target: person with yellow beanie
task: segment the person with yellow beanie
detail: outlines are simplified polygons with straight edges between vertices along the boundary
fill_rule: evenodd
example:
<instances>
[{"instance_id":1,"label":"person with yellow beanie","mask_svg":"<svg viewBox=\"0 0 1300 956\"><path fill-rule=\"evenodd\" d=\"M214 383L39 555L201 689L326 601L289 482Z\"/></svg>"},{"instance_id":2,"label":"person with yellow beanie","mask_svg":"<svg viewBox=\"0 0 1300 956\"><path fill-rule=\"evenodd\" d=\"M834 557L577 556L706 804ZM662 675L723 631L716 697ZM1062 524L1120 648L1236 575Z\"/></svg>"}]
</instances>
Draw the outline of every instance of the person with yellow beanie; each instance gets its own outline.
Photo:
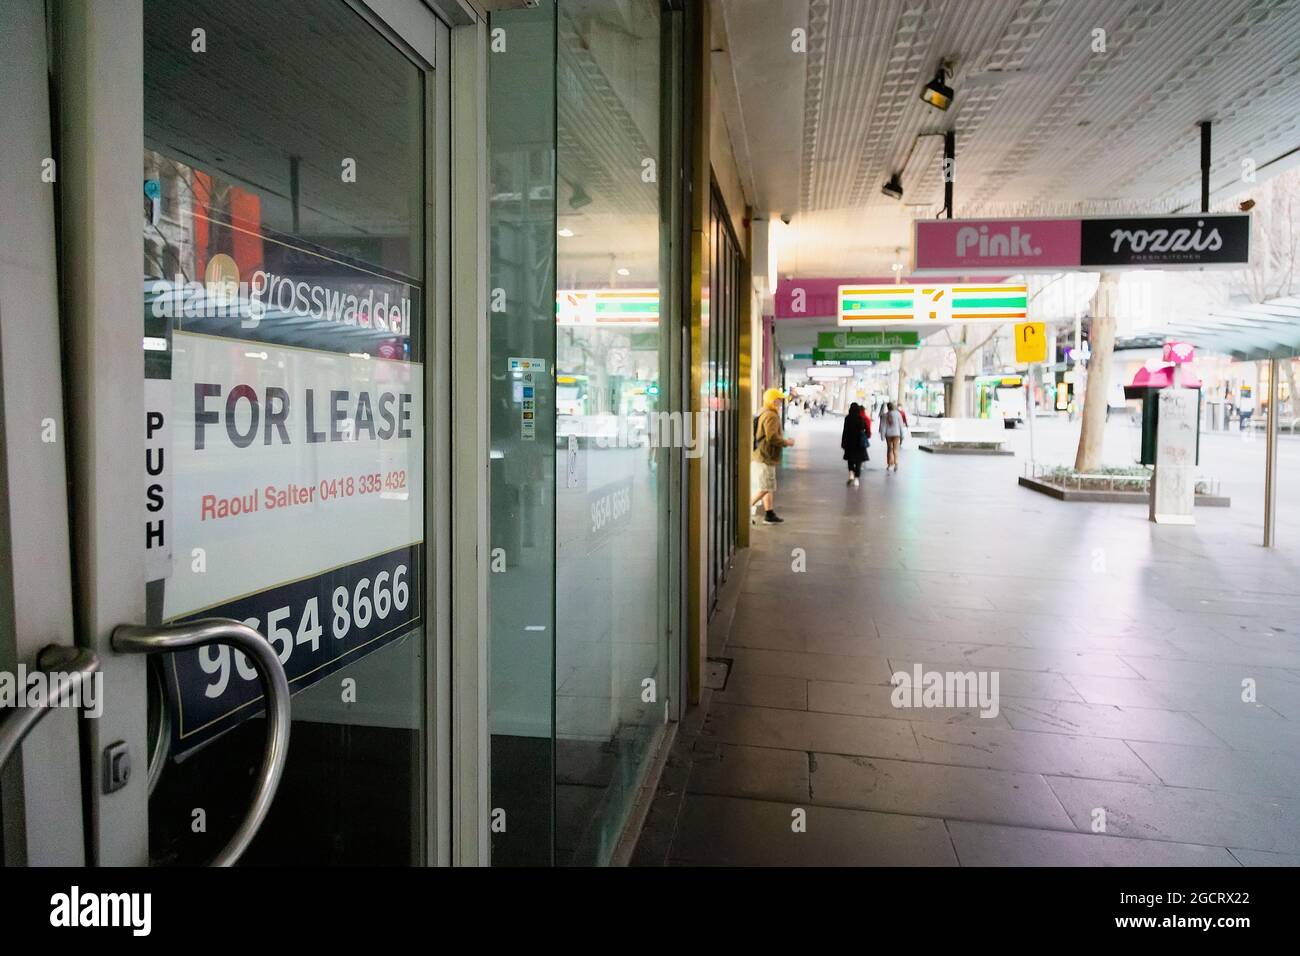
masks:
<instances>
[{"instance_id":1,"label":"person with yellow beanie","mask_svg":"<svg viewBox=\"0 0 1300 956\"><path fill-rule=\"evenodd\" d=\"M777 470L784 448L794 445L794 440L785 438L783 434L779 405L788 398L783 391L777 388L768 388L763 395L764 406L755 423L753 460L758 464L758 491L751 501L751 509L762 502L765 511L764 523L775 524L783 521L774 510Z\"/></svg>"}]
</instances>

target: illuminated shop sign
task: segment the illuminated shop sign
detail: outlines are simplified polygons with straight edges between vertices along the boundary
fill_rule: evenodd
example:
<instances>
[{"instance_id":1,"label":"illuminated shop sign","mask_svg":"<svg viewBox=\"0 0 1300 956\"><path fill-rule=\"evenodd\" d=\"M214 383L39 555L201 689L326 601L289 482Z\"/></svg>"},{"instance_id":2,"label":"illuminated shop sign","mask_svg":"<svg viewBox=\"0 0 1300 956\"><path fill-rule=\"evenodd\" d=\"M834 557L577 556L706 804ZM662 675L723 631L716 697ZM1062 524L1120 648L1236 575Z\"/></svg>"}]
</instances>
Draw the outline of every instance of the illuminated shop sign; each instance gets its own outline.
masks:
<instances>
[{"instance_id":1,"label":"illuminated shop sign","mask_svg":"<svg viewBox=\"0 0 1300 956\"><path fill-rule=\"evenodd\" d=\"M1027 287L1022 284L989 284L937 285L905 285L901 284L840 286L838 292L838 324L843 327L912 324L946 324L958 322L1020 321L1027 315Z\"/></svg>"},{"instance_id":2,"label":"illuminated shop sign","mask_svg":"<svg viewBox=\"0 0 1300 956\"><path fill-rule=\"evenodd\" d=\"M918 220L914 223L915 272L997 273L1106 268L1238 268L1249 263L1250 215L1244 214L1028 219Z\"/></svg>"},{"instance_id":3,"label":"illuminated shop sign","mask_svg":"<svg viewBox=\"0 0 1300 956\"><path fill-rule=\"evenodd\" d=\"M605 289L601 290L563 290L557 293L556 306L557 324L563 326L578 326L640 328L658 327L660 300L658 289Z\"/></svg>"}]
</instances>

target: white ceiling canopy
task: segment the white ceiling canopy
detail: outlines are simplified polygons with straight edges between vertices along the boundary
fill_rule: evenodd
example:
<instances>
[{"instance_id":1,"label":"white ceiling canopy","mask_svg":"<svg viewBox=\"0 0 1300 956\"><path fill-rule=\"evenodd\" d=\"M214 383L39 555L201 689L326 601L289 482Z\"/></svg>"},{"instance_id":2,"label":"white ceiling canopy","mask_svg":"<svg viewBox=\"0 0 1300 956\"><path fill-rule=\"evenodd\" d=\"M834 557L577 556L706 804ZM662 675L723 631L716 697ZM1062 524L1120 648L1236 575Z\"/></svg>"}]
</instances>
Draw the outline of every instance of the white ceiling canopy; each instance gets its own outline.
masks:
<instances>
[{"instance_id":1,"label":"white ceiling canopy","mask_svg":"<svg viewBox=\"0 0 1300 956\"><path fill-rule=\"evenodd\" d=\"M1200 121L1213 122L1211 181L1215 198L1226 199L1250 188L1242 175L1253 168L1261 180L1300 159L1300 116L1293 104L1300 77L1300 3L1295 0L713 0L715 31L726 47L719 83L732 88L720 96L744 181L753 187L756 210L793 219L778 262L781 274L808 277L888 273L898 247L911 250L910 220L939 213L942 200L939 141L928 134L956 131L955 213L957 217L1194 211L1200 191ZM953 105L943 113L919 100L920 91L944 60L952 61ZM881 186L904 171L902 202L881 195ZM807 30L807 52L792 50L795 29Z\"/></svg>"}]
</instances>

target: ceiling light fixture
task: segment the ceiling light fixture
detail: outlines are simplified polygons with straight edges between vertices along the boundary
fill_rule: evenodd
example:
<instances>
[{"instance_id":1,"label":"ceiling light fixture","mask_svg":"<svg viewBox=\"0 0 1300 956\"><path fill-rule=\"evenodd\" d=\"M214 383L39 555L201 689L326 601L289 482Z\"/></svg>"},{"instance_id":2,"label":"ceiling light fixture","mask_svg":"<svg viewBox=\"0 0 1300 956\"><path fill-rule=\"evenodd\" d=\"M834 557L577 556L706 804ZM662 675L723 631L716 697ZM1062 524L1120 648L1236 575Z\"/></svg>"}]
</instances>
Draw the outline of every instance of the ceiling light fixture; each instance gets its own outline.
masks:
<instances>
[{"instance_id":1,"label":"ceiling light fixture","mask_svg":"<svg viewBox=\"0 0 1300 956\"><path fill-rule=\"evenodd\" d=\"M592 202L591 198L580 183L576 183L571 186L570 207L576 210L584 207Z\"/></svg>"},{"instance_id":2,"label":"ceiling light fixture","mask_svg":"<svg viewBox=\"0 0 1300 956\"><path fill-rule=\"evenodd\" d=\"M951 104L955 94L952 88L947 84L951 74L946 60L938 69L933 80L925 86L921 92L921 100L943 111L947 110Z\"/></svg>"},{"instance_id":3,"label":"ceiling light fixture","mask_svg":"<svg viewBox=\"0 0 1300 956\"><path fill-rule=\"evenodd\" d=\"M567 228L560 228L557 233L559 237L569 238L574 236L573 230Z\"/></svg>"}]
</instances>

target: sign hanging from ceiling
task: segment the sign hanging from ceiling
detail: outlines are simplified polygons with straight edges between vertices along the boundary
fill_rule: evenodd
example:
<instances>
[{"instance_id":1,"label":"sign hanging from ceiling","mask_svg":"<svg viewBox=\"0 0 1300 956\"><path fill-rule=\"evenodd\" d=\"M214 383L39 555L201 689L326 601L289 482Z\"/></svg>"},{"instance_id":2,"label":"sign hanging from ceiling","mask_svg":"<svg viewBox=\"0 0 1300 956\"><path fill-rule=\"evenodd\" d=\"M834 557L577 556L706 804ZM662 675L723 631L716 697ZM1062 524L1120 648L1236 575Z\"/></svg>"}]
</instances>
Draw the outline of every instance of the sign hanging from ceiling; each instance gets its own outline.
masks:
<instances>
[{"instance_id":1,"label":"sign hanging from ceiling","mask_svg":"<svg viewBox=\"0 0 1300 956\"><path fill-rule=\"evenodd\" d=\"M912 331L899 331L870 330L862 331L819 332L816 347L820 349L851 349L858 348L881 349L910 349L919 347L919 333Z\"/></svg>"},{"instance_id":2,"label":"sign hanging from ceiling","mask_svg":"<svg viewBox=\"0 0 1300 956\"><path fill-rule=\"evenodd\" d=\"M1249 264L1250 214L1243 214L1030 219L918 220L914 223L915 273L1036 272L1107 268L1237 268Z\"/></svg>"},{"instance_id":3,"label":"sign hanging from ceiling","mask_svg":"<svg viewBox=\"0 0 1300 956\"><path fill-rule=\"evenodd\" d=\"M894 352L887 350L847 349L815 349L811 352L814 362L890 362Z\"/></svg>"},{"instance_id":4,"label":"sign hanging from ceiling","mask_svg":"<svg viewBox=\"0 0 1300 956\"><path fill-rule=\"evenodd\" d=\"M1014 284L990 283L951 285L856 285L839 287L838 324L842 327L859 327L877 325L921 325L978 322L1023 321L1027 315L1027 286Z\"/></svg>"}]
</instances>

